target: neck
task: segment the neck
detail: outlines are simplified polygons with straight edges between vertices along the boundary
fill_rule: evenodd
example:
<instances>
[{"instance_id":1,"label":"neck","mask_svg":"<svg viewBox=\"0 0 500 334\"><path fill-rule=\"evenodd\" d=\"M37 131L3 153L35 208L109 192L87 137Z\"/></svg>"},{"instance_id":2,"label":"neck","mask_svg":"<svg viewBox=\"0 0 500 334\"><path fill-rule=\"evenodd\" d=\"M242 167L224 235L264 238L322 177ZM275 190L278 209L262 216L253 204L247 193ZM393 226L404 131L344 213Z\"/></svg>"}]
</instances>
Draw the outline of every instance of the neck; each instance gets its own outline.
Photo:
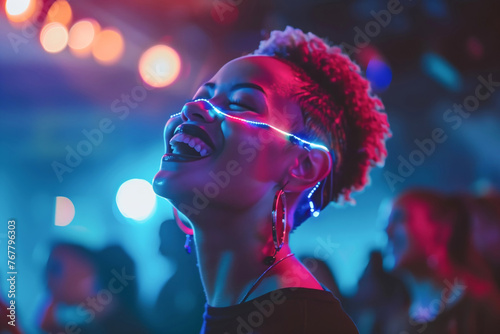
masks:
<instances>
[{"instance_id":1,"label":"neck","mask_svg":"<svg viewBox=\"0 0 500 334\"><path fill-rule=\"evenodd\" d=\"M193 222L194 228L194 239L196 247L201 278L207 298L208 305L216 307L223 307L237 304L251 287L254 282L269 266L264 263L264 259L274 253L274 245L271 232L271 217L270 212L263 212L260 206L255 206L255 209L238 212L229 212L225 209L223 215L219 212L203 213L204 221ZM291 252L287 240L276 256L276 262ZM273 267L267 276L272 276Z\"/></svg>"},{"instance_id":2,"label":"neck","mask_svg":"<svg viewBox=\"0 0 500 334\"><path fill-rule=\"evenodd\" d=\"M437 315L436 307L432 305L436 300L441 302L442 296L445 286L440 282L430 278L417 278L410 276L405 279L409 290L411 301L409 311L410 317L418 321L423 321L427 322L433 320Z\"/></svg>"}]
</instances>

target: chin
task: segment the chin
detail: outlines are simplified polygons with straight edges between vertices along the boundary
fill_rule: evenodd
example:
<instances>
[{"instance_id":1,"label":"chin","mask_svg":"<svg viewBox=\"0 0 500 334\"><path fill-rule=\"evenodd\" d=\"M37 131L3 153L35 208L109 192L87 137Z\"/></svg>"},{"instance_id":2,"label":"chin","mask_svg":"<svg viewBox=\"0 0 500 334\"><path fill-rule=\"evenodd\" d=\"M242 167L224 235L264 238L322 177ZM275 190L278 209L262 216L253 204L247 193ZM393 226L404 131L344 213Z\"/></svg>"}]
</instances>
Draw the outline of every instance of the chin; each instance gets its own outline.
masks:
<instances>
[{"instance_id":1,"label":"chin","mask_svg":"<svg viewBox=\"0 0 500 334\"><path fill-rule=\"evenodd\" d=\"M159 196L166 198L171 198L174 193L178 192L178 189L172 180L170 173L161 169L155 176L152 183L153 189L155 193ZM177 191L170 191L173 189L177 189Z\"/></svg>"},{"instance_id":2,"label":"chin","mask_svg":"<svg viewBox=\"0 0 500 334\"><path fill-rule=\"evenodd\" d=\"M197 201L197 192L193 189L201 189L197 184L201 182L200 180L194 177L186 177L186 175L180 175L170 171L160 170L155 176L152 183L153 189L157 195L166 199L173 205L179 209L179 205L182 203L191 207L193 206L193 202Z\"/></svg>"}]
</instances>

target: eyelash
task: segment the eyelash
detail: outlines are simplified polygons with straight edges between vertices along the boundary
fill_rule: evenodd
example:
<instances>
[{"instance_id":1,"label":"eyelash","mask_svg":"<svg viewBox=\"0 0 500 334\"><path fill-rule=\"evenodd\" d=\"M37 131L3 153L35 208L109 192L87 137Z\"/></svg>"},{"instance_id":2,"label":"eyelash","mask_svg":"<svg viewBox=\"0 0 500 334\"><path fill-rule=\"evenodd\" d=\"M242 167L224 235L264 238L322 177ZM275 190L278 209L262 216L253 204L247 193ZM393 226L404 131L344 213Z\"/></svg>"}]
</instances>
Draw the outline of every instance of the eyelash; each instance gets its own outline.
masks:
<instances>
[{"instance_id":1,"label":"eyelash","mask_svg":"<svg viewBox=\"0 0 500 334\"><path fill-rule=\"evenodd\" d=\"M229 101L228 105L234 104L251 111L253 111L253 109L247 105L243 103L238 99L234 99L236 100L229 100L228 103ZM196 98L186 100L185 104L186 103L193 102L202 97L194 97Z\"/></svg>"},{"instance_id":2,"label":"eyelash","mask_svg":"<svg viewBox=\"0 0 500 334\"><path fill-rule=\"evenodd\" d=\"M239 106L248 110L252 110L252 108L251 108L247 105L241 102L240 100L236 99L231 101L229 101L229 105L234 104L238 105Z\"/></svg>"}]
</instances>

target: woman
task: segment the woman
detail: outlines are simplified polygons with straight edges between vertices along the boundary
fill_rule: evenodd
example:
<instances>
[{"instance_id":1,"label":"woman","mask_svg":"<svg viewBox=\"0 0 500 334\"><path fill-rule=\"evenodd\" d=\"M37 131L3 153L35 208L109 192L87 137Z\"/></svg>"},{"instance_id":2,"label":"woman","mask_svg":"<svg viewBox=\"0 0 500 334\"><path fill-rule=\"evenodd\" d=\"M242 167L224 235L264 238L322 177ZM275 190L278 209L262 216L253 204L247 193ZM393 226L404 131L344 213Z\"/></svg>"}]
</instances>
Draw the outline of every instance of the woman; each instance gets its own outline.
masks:
<instances>
[{"instance_id":1,"label":"woman","mask_svg":"<svg viewBox=\"0 0 500 334\"><path fill-rule=\"evenodd\" d=\"M157 194L170 200L172 204L189 218L192 226L201 277L207 298L207 304L201 333L358 333L355 327L338 302L293 255L288 244L288 235L311 215L316 216L330 202L342 199L350 200L351 191L360 190L366 185L370 167L384 160L386 153L384 142L389 133L386 115L378 112L383 103L370 95L368 81L361 76L358 67L336 47L331 47L318 37L287 26L286 31L275 31L250 55L230 61L219 70L212 79L200 87L193 100L185 104L181 112L172 116L166 125L165 134L167 152L162 159L161 167L154 180L154 188Z\"/></svg>"},{"instance_id":2,"label":"woman","mask_svg":"<svg viewBox=\"0 0 500 334\"><path fill-rule=\"evenodd\" d=\"M50 296L49 300L41 316L40 327L45 333L74 333L87 334L116 333L131 334L142 333L146 334L151 332L143 322L137 300L137 283L135 272L135 264L128 254L119 246L110 246L100 251L96 252L79 245L68 243L58 243L53 246L47 263L46 272L47 283Z\"/></svg>"},{"instance_id":3,"label":"woman","mask_svg":"<svg viewBox=\"0 0 500 334\"><path fill-rule=\"evenodd\" d=\"M410 295L410 307L399 317L401 323L397 324L398 315L394 314L388 320L393 324L391 332L386 329L385 333L434 333L460 333L481 334L498 333L500 314L498 292L492 282L490 273L470 245L470 217L463 198L443 195L431 190L412 189L399 196L394 203L387 228L388 239L395 262L395 270L402 274Z\"/></svg>"}]
</instances>

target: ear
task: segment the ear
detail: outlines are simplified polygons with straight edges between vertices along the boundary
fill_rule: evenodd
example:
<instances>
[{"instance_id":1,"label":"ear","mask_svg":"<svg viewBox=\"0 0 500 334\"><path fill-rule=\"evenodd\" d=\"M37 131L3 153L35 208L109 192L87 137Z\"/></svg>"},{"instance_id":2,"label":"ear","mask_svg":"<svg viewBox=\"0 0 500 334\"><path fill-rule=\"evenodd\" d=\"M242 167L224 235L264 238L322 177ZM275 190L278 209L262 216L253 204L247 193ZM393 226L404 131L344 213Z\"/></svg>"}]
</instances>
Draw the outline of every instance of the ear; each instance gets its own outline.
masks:
<instances>
[{"instance_id":1,"label":"ear","mask_svg":"<svg viewBox=\"0 0 500 334\"><path fill-rule=\"evenodd\" d=\"M295 160L295 162L289 170L289 180L286 187L288 191L301 192L312 187L325 178L331 171L333 164L331 156L329 153L319 149L313 149L298 156Z\"/></svg>"}]
</instances>

